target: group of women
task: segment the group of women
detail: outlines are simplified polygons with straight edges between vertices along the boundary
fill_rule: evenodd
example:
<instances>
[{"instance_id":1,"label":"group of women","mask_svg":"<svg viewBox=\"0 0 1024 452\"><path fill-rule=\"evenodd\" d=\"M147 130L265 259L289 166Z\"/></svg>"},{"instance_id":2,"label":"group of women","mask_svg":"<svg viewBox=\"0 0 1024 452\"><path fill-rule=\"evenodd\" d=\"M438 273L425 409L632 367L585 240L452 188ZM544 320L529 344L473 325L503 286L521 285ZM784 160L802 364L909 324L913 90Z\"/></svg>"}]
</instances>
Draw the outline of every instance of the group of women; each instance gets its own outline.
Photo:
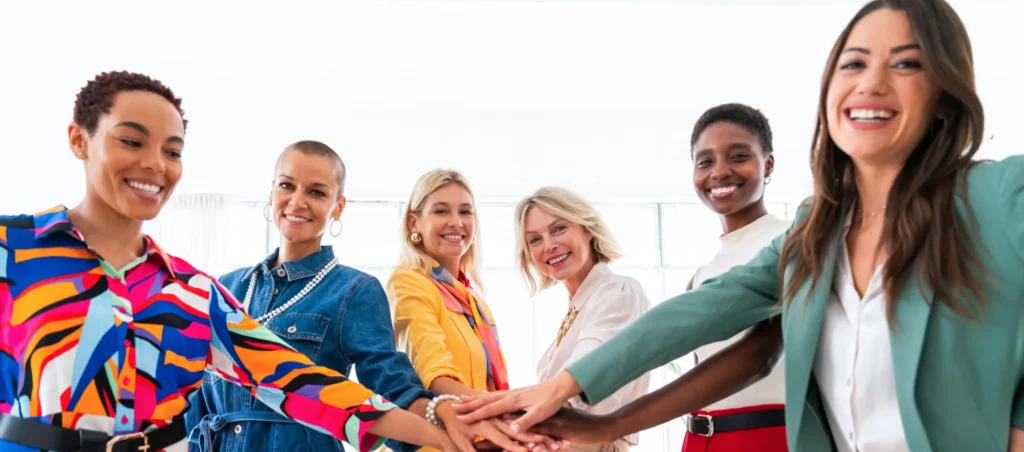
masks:
<instances>
[{"instance_id":1,"label":"group of women","mask_svg":"<svg viewBox=\"0 0 1024 452\"><path fill-rule=\"evenodd\" d=\"M975 91L970 41L955 11L942 0L875 0L864 7L841 33L825 68L811 160L816 187L791 224L768 214L762 199L775 165L768 119L751 107L730 103L710 109L696 122L691 139L695 192L723 221L722 250L694 275L687 292L652 309L641 285L608 267L621 254L610 231L592 205L566 188L543 187L518 204L515 214L519 266L532 294L561 283L570 295L562 325L536 368L540 385L510 389L496 321L481 295L474 196L467 179L455 171L432 170L415 183L402 223L404 249L387 284L338 262L322 235L342 233L346 167L334 151L318 141L298 141L280 153L264 215L280 232L282 245L264 260L216 279L164 251L141 227L158 214L180 180L186 124L179 99L165 85L142 74L102 73L80 90L68 130L69 147L86 169L86 196L77 206L0 218L0 441L3 450L94 451L340 449L342 440L362 452L382 445L398 450L624 451L637 442L637 432L686 414L684 451L785 450L893 451L908 450L1024 450L1024 311L1024 157L981 163L971 160L982 142L983 110ZM695 350L698 364L676 381L647 395L649 371Z\"/></svg>"}]
</instances>

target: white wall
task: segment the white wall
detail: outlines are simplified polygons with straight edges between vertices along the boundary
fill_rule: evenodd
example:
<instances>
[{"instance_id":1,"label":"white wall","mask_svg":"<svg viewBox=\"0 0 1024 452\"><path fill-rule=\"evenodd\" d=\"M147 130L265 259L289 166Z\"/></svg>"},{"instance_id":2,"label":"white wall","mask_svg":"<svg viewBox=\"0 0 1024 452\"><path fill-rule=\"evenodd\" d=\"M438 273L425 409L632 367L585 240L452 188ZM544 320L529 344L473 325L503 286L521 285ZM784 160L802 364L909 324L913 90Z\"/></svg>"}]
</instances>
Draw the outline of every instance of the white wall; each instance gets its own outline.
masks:
<instances>
[{"instance_id":1,"label":"white wall","mask_svg":"<svg viewBox=\"0 0 1024 452\"><path fill-rule=\"evenodd\" d=\"M228 209L197 213L190 224L221 224L217 231L198 237L168 233L169 249L191 250L221 236L227 240L218 253L182 252L184 258L205 259L216 269L253 263L265 252L266 223L260 218L259 203L266 195L275 156L286 144L301 139L322 139L341 153L350 169L347 193L356 201L401 201L422 172L438 166L459 168L472 180L482 205L489 298L497 315L515 384L529 384L537 357L550 340L565 309L564 294L554 291L536 299L524 310L525 291L511 267L511 202L544 183L570 186L602 205L631 258L621 269L643 281L654 302L680 292L696 264L710 258L719 231L713 216L693 204L688 146L691 125L706 107L737 100L764 110L774 128L777 168L767 195L776 210L798 201L811 192L807 161L821 73L829 48L861 1L579 1L407 1L201 2L192 0L162 3L45 1L0 3L0 194L0 213L30 212L58 203L75 204L83 192L82 170L67 150L65 132L76 91L97 72L119 68L145 72L163 80L182 97L190 124L185 152L186 174L177 192L227 195ZM1022 152L1011 137L1024 101L1024 62L1017 56L1020 40L1013 34L1024 19L1024 6L1018 1L958 0L953 3L965 21L974 45L978 87L987 110L987 132L994 137L983 147L983 157L997 158ZM384 277L396 249L397 204L354 203L338 246L345 262ZM680 422L645 434L641 451L677 450ZM650 215L664 201L661 223Z\"/></svg>"}]
</instances>

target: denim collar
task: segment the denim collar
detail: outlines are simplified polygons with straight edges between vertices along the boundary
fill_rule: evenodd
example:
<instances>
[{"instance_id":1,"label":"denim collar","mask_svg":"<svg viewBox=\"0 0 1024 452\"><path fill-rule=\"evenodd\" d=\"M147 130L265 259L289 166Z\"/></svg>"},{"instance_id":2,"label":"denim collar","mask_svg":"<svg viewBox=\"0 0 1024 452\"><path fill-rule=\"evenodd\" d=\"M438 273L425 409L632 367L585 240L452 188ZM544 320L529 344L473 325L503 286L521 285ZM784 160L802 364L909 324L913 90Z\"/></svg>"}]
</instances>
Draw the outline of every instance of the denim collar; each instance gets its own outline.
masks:
<instances>
[{"instance_id":1,"label":"denim collar","mask_svg":"<svg viewBox=\"0 0 1024 452\"><path fill-rule=\"evenodd\" d=\"M284 262L281 266L287 274L285 276L289 282L311 277L318 273L331 261L335 259L332 246L328 245L323 245L320 250L297 261ZM272 271L271 265L278 259L280 248L276 248L260 265L264 273L268 273Z\"/></svg>"}]
</instances>

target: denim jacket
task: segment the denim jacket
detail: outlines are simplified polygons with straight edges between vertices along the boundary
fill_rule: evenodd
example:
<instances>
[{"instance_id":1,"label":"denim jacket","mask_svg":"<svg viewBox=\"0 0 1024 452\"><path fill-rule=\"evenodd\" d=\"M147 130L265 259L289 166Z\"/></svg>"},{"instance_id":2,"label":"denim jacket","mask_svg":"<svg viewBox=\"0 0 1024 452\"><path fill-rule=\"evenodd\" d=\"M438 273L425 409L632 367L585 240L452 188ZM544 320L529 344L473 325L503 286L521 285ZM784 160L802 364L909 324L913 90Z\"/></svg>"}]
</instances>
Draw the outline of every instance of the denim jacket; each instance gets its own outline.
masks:
<instances>
[{"instance_id":1,"label":"denim jacket","mask_svg":"<svg viewBox=\"0 0 1024 452\"><path fill-rule=\"evenodd\" d=\"M397 351L387 297L379 281L371 275L338 264L302 299L278 315L264 322L268 328L319 365L333 369L351 377L354 364L360 383L404 409L419 398L432 398L433 394L424 389L407 355ZM331 436L295 423L279 415L253 397L249 390L207 372L202 386L193 399L185 420L189 435L189 448L193 451L236 451L251 450L292 452L301 450L344 451L342 442ZM220 282L242 303L255 272L256 276L249 313L256 318L280 307L297 294L334 258L332 246L323 246L320 251L297 261L284 263L280 268L269 268L277 260L279 249L256 267L238 269L220 278ZM387 447L403 452L417 450L419 447L388 440Z\"/></svg>"}]
</instances>

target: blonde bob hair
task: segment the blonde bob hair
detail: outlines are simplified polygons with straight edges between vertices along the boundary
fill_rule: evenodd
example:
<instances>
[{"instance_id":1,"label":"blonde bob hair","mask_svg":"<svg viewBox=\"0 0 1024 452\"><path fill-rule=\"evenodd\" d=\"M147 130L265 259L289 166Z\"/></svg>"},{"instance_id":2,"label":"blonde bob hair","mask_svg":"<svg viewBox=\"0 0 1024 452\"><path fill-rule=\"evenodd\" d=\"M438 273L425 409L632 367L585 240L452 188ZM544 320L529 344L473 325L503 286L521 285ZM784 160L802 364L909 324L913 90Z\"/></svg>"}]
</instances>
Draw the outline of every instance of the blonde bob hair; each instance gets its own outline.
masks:
<instances>
[{"instance_id":1,"label":"blonde bob hair","mask_svg":"<svg viewBox=\"0 0 1024 452\"><path fill-rule=\"evenodd\" d=\"M426 251L422 243L418 244L413 243L411 236L410 217L421 217L427 198L436 191L451 184L456 184L465 189L475 201L475 196L466 178L460 173L454 170L436 169L421 176L414 186L412 193L406 205L402 223L402 239L404 244L396 270L415 270L427 275L431 272L433 259ZM478 270L480 260L478 252L479 234L479 221L475 211L473 216L474 228L474 239L467 251L463 256L460 263L461 268L477 286L481 285Z\"/></svg>"},{"instance_id":2,"label":"blonde bob hair","mask_svg":"<svg viewBox=\"0 0 1024 452\"><path fill-rule=\"evenodd\" d=\"M529 252L525 228L526 217L531 209L538 207L550 214L581 226L593 237L590 243L591 255L595 262L610 263L622 257L619 245L613 237L608 227L596 209L581 196L570 190L559 187L542 187L534 193L520 201L515 209L516 229L518 240L518 249L517 258L521 274L529 288L531 296L554 285L555 281L538 270Z\"/></svg>"}]
</instances>

